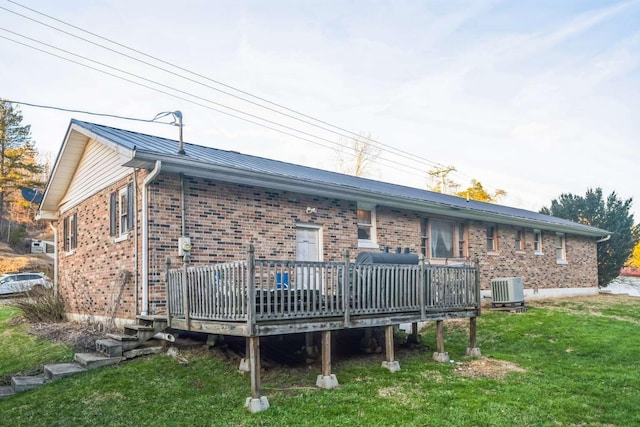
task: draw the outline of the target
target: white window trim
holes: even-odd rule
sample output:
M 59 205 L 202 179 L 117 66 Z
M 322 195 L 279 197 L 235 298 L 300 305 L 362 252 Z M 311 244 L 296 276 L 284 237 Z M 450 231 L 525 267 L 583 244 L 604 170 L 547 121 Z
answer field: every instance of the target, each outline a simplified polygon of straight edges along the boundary
M 519 254 L 526 253 L 526 231 L 523 227 L 519 227 L 515 229 L 515 233 L 517 235 L 513 237 L 516 238 L 519 231 L 521 233 L 519 243 L 520 241 L 520 247 L 515 247 L 515 252 Z M 518 241 L 519 240 L 514 240 L 514 246 Z
M 357 202 L 357 210 L 367 210 L 371 212 L 371 222 L 370 227 L 371 233 L 370 232 L 371 239 L 358 239 L 358 248 L 377 249 L 379 248 L 377 241 L 376 210 L 376 206 L 371 204 Z M 361 224 L 357 224 L 358 228 Z
M 556 251 L 556 263 L 560 265 L 566 265 L 568 264 L 566 251 L 566 235 L 563 233 L 556 233 L 556 243 L 555 247 Z M 561 238 L 562 246 L 558 248 L 558 239 Z M 562 258 L 558 258 L 558 250 L 561 249 Z
M 127 224 L 123 227 L 122 221 L 124 215 L 126 218 L 128 210 L 128 206 L 122 203 L 123 197 L 127 197 L 127 185 L 118 191 L 118 199 L 117 203 L 118 207 L 117 218 L 117 225 L 118 233 L 115 240 L 118 241 L 126 240 L 128 236 L 128 229 Z M 131 220 L 127 217 L 126 219 L 127 221 Z M 128 199 L 126 203 L 129 203 Z
M 534 247 L 534 255 L 536 255 L 540 256 L 544 255 L 542 248 L 542 241 L 543 243 L 542 235 L 542 231 L 538 229 L 533 229 L 534 235 L 533 241 Z M 536 234 L 538 234 L 539 238 L 538 240 L 539 244 L 539 248 L 540 249 L 536 250 L 535 245 L 536 238 Z

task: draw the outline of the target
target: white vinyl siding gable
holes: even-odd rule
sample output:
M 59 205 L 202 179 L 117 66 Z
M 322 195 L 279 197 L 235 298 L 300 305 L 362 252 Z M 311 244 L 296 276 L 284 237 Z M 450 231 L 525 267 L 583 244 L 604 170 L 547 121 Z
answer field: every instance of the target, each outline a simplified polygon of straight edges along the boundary
M 131 168 L 121 166 L 121 159 L 117 151 L 91 139 L 87 145 L 76 170 L 67 192 L 61 202 L 60 207 L 60 213 L 62 213 L 86 199 L 109 185 L 114 183 L 130 174 L 132 172 Z

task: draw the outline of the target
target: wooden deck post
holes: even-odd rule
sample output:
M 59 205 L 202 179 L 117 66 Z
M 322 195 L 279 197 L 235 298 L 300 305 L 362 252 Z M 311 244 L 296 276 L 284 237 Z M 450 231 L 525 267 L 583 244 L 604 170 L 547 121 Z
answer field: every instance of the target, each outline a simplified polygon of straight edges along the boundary
M 350 267 L 349 251 L 345 249 L 343 254 L 344 268 L 342 280 L 342 301 L 344 312 L 344 328 L 348 327 L 350 324 L 350 302 L 351 298 Z
M 419 263 L 420 267 L 419 272 L 419 278 L 420 290 L 419 295 L 420 311 L 421 319 L 423 322 L 426 318 L 426 309 L 427 295 L 426 297 L 427 290 L 431 283 L 427 283 L 428 279 L 428 273 L 426 270 L 424 254 L 419 254 Z
M 322 341 L 321 345 L 322 349 L 322 374 L 317 376 L 316 386 L 320 388 L 331 389 L 338 387 L 338 383 L 336 375 L 331 373 L 331 330 L 322 331 Z
M 264 396 L 260 396 L 260 382 L 261 378 L 260 353 L 260 339 L 257 335 L 248 337 L 249 355 L 249 361 L 251 374 L 251 396 L 246 399 L 245 406 L 250 412 L 254 413 L 263 411 L 269 408 L 269 404 L 268 399 Z
M 466 350 L 466 356 L 477 357 L 481 356 L 480 349 L 476 345 L 476 327 L 477 317 L 470 317 L 469 333 L 470 337 L 469 346 Z
M 166 259 L 166 274 L 165 278 L 166 284 L 166 291 L 167 299 L 166 297 L 167 325 L 170 329 L 172 325 L 172 310 L 173 308 L 171 304 L 173 296 L 173 292 L 170 285 L 170 276 L 171 260 L 168 256 Z M 138 306 L 137 289 L 136 290 L 136 294 L 135 303 L 136 307 Z M 136 314 L 138 314 L 137 311 L 136 309 Z
M 385 358 L 386 360 L 382 362 L 382 367 L 387 369 L 392 373 L 396 372 L 400 370 L 399 362 L 394 360 L 394 325 L 387 325 L 385 328 Z
M 188 275 L 189 257 L 184 255 L 183 263 L 182 282 L 183 312 L 185 320 L 185 323 L 187 330 L 190 330 L 190 315 L 189 296 Z
M 250 244 L 247 256 L 247 275 L 246 279 L 247 289 L 247 331 L 249 336 L 253 336 L 256 335 L 256 328 L 255 321 L 256 309 L 255 286 L 255 250 L 253 244 Z
M 447 352 L 444 351 L 444 325 L 443 320 L 436 320 L 437 337 L 436 352 L 434 352 L 433 357 L 435 361 L 447 363 L 450 360 Z
M 419 343 L 418 324 L 417 322 L 413 322 L 411 325 L 411 333 L 409 334 L 408 341 L 410 343 L 417 344 Z

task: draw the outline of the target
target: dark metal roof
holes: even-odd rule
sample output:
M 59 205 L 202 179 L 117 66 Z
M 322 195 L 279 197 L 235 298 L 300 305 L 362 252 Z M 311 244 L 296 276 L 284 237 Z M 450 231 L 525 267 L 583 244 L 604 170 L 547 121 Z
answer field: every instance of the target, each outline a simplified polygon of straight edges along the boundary
M 324 184 L 345 189 L 361 191 L 371 194 L 445 206 L 449 208 L 523 220 L 538 223 L 542 229 L 545 225 L 566 228 L 578 234 L 606 236 L 609 232 L 593 227 L 523 209 L 476 201 L 411 187 L 394 184 L 308 167 L 265 158 L 188 143 L 184 144 L 185 155 L 178 154 L 178 141 L 81 121 L 73 119 L 72 123 L 129 150 L 169 158 L 173 157 L 181 162 L 190 161 L 257 173 L 264 174 L 266 183 L 269 176 L 285 178 L 294 181 L 303 181 L 318 184 Z

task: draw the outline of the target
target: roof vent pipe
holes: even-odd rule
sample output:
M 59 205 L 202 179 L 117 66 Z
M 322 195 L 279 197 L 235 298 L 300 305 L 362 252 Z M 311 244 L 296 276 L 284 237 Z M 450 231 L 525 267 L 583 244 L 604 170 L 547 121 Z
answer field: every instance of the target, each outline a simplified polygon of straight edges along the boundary
M 173 122 L 167 124 L 175 125 L 179 127 L 179 147 L 178 154 L 184 155 L 185 153 L 183 141 L 183 120 L 182 122 L 183 116 L 181 111 L 177 110 L 172 112 L 165 112 L 159 113 L 151 120 L 154 121 L 167 116 L 170 115 L 173 117 Z

